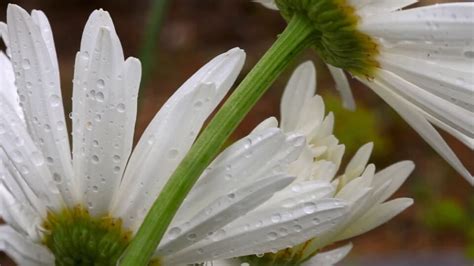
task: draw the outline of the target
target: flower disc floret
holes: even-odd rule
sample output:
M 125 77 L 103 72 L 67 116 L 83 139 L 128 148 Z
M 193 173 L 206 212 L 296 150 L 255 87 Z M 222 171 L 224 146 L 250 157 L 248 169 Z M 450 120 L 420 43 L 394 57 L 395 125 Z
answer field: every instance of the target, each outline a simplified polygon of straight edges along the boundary
M 348 70 L 354 75 L 370 78 L 374 77 L 374 72 L 379 65 L 376 59 L 379 52 L 377 43 L 368 35 L 358 30 L 357 27 L 359 19 L 354 8 L 344 0 L 276 0 L 275 2 L 284 18 L 289 22 L 295 15 L 306 18 L 314 29 L 313 38 L 313 46 L 324 61 L 336 67 Z
M 45 236 L 43 242 L 55 256 L 55 261 L 56 265 L 116 265 L 117 261 L 131 239 L 131 232 L 123 229 L 121 220 L 106 216 L 100 218 L 92 217 L 83 207 L 77 207 L 72 210 L 65 209 L 60 213 L 50 213 L 44 226 L 48 232 Z

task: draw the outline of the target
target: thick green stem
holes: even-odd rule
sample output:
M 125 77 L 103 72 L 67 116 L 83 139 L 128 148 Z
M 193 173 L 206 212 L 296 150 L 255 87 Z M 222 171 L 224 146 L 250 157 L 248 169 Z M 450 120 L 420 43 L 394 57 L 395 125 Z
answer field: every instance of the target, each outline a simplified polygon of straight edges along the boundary
M 121 265 L 127 266 L 146 265 L 159 243 L 173 217 L 187 194 L 205 169 L 216 156 L 227 139 L 250 110 L 279 75 L 300 52 L 311 44 L 313 28 L 304 17 L 294 16 L 285 30 L 233 93 L 214 117 L 202 133 L 171 177 L 150 210 L 137 234 L 124 254 Z

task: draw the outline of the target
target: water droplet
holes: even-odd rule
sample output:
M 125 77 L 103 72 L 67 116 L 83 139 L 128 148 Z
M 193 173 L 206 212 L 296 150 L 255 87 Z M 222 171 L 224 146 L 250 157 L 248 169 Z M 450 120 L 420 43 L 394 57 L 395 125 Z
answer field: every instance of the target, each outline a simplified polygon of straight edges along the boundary
M 49 124 L 45 124 L 44 127 L 45 131 L 50 131 L 51 130 L 51 126 Z
M 63 130 L 65 127 L 63 122 L 62 121 L 58 121 L 56 124 L 57 130 Z
M 120 102 L 117 106 L 117 111 L 121 113 L 125 111 L 126 107 L 125 104 L 121 103 Z
M 29 59 L 26 58 L 22 60 L 22 66 L 24 70 L 29 69 L 31 68 L 31 64 Z
M 98 79 L 96 84 L 97 86 L 97 88 L 102 89 L 105 87 L 105 81 L 102 79 Z
M 470 50 L 468 50 L 464 52 L 464 56 L 469 59 L 474 59 L 474 51 Z
M 179 151 L 176 149 L 172 149 L 170 150 L 169 150 L 168 154 L 168 158 L 170 159 L 174 159 L 179 155 Z
M 54 173 L 53 176 L 53 181 L 58 184 L 60 184 L 62 182 L 62 178 L 58 173 Z
M 104 98 L 104 94 L 102 92 L 98 92 L 96 95 L 96 100 L 99 102 L 103 102 L 105 97 Z
M 285 236 L 288 235 L 288 230 L 285 228 L 283 227 L 279 229 L 279 232 L 281 236 Z
M 30 82 L 26 82 L 26 87 L 27 89 L 31 89 L 32 87 L 32 83 Z
M 197 109 L 203 106 L 203 104 L 202 100 L 196 100 L 194 103 L 194 107 Z
M 93 144 L 94 147 L 98 147 L 99 145 L 99 144 L 98 140 L 93 140 L 92 144 Z
M 213 234 L 212 235 L 212 239 L 213 241 L 217 241 L 221 239 L 226 235 L 226 231 L 222 229 L 221 229 L 217 231 Z
M 21 166 L 20 168 L 20 172 L 25 175 L 29 173 L 29 168 L 26 166 Z
M 310 214 L 314 213 L 316 211 L 316 207 L 315 203 L 311 202 L 306 202 L 305 204 L 304 202 L 303 210 L 305 213 Z
M 187 235 L 187 239 L 191 241 L 194 241 L 197 237 L 198 236 L 194 233 L 191 233 Z
M 21 163 L 23 161 L 23 157 L 21 153 L 22 152 L 16 151 L 14 151 L 11 156 L 13 161 L 18 162 L 16 163 Z
M 98 192 L 98 186 L 93 186 L 92 188 L 93 192 Z
M 24 144 L 24 139 L 20 137 L 16 137 L 14 141 L 15 145 L 18 147 L 23 146 Z
M 276 213 L 272 215 L 271 218 L 272 222 L 276 223 L 280 222 L 282 217 L 281 218 L 281 214 L 277 213 Z
M 44 163 L 44 159 L 42 155 L 38 152 L 33 152 L 31 155 L 31 157 L 33 164 L 37 165 L 35 166 L 40 166 Z
M 55 95 L 51 95 L 50 98 L 50 103 L 52 107 L 56 107 L 59 106 L 60 102 L 61 102 L 61 98 L 57 95 L 53 94 Z
M 86 129 L 88 130 L 92 130 L 93 126 L 92 122 L 91 121 L 87 121 L 89 122 L 86 122 Z
M 303 228 L 301 227 L 303 226 L 298 225 L 294 225 L 293 227 L 296 233 L 297 232 L 301 232 Z
M 169 234 L 169 238 L 171 239 L 175 239 L 181 232 L 181 228 L 177 227 L 174 227 L 170 229 Z
M 100 114 L 96 114 L 95 118 L 94 118 L 96 122 L 97 120 L 97 122 L 101 121 L 102 117 Z
M 227 195 L 228 198 L 233 199 L 235 198 L 235 193 L 231 193 Z
M 113 161 L 116 163 L 120 162 L 120 158 L 121 159 L 119 155 L 114 155 L 113 157 Z
M 119 173 L 121 168 L 119 166 L 115 166 L 113 170 L 115 174 L 116 173 Z
M 91 158 L 93 163 L 99 163 L 99 157 L 96 155 L 92 155 Z
M 314 220 L 312 220 L 314 224 L 319 224 L 320 223 L 320 219 L 316 217 L 314 218 L 312 219 Z
M 48 164 L 50 164 L 50 165 L 54 163 L 54 159 L 53 158 L 48 156 L 46 159 Z

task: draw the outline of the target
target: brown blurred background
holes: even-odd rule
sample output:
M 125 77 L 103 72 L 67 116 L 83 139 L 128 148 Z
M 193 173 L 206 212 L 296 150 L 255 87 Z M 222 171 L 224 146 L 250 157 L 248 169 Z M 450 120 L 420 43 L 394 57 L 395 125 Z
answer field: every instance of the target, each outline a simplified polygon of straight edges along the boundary
M 369 141 L 375 141 L 375 149 L 372 159 L 379 169 L 399 160 L 414 160 L 417 168 L 396 196 L 413 197 L 416 204 L 388 223 L 368 233 L 353 240 L 354 248 L 350 255 L 341 265 L 473 265 L 474 251 L 474 190 L 427 145 L 421 138 L 369 89 L 357 82 L 352 82 L 358 107 L 357 111 L 351 112 L 343 110 L 333 87 L 333 83 L 326 69 L 313 52 L 309 51 L 296 61 L 292 67 L 284 73 L 248 116 L 232 138 L 238 139 L 247 133 L 258 123 L 269 116 L 277 116 L 282 90 L 294 66 L 305 60 L 313 60 L 318 67 L 318 93 L 324 96 L 327 109 L 336 113 L 336 136 L 347 146 L 345 160 L 349 159 L 359 146 Z M 170 0 L 160 36 L 156 36 L 157 42 L 152 77 L 141 97 L 141 108 L 138 116 L 136 140 L 166 99 L 196 70 L 214 56 L 236 46 L 243 48 L 247 53 L 247 60 L 239 80 L 243 78 L 286 25 L 278 14 L 248 0 Z M 150 0 L 72 0 L 68 1 L 54 0 L 13 1 L 28 10 L 41 9 L 46 13 L 52 25 L 61 71 L 61 79 L 66 112 L 71 110 L 72 81 L 74 57 L 78 50 L 83 27 L 91 11 L 98 8 L 103 8 L 111 13 L 125 52 L 126 56 L 138 56 L 150 6 Z M 447 135 L 447 140 L 461 156 L 472 172 L 474 168 L 474 153 Z M 0 20 L 4 22 L 7 2 L 0 0 Z M 0 252 L 0 265 L 14 265 L 4 254 Z M 424 4 L 447 1 L 420 1 Z

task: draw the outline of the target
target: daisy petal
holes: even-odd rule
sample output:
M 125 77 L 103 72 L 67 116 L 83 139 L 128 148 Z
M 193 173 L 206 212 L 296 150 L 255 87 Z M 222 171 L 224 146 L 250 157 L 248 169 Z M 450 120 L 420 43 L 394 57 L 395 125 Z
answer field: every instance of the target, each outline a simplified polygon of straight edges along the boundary
M 245 55 L 243 51 L 236 48 L 215 58 L 203 67 L 186 82 L 181 87 L 164 105 L 146 129 L 131 156 L 115 202 L 113 211 L 117 217 L 122 217 L 126 226 L 140 222 L 170 176 L 190 148 L 204 122 L 230 88 L 237 77 L 243 65 Z
M 178 251 L 197 242 L 206 237 L 230 222 L 244 215 L 249 211 L 271 198 L 274 193 L 282 189 L 291 183 L 295 178 L 282 175 L 277 176 L 272 176 L 256 181 L 249 185 L 228 191 L 228 194 L 217 198 L 207 206 L 203 208 L 199 205 L 193 207 L 199 208 L 197 214 L 185 223 L 177 226 L 169 225 L 171 227 L 165 236 L 162 244 L 155 255 L 161 256 L 170 254 Z M 178 235 L 175 234 L 180 231 Z
M 17 6 L 9 4 L 7 12 L 7 19 L 9 31 L 9 37 L 13 66 L 17 74 L 16 83 L 28 130 L 33 140 L 44 156 L 49 162 L 48 167 L 52 173 L 60 176 L 64 181 L 59 186 L 60 191 L 66 203 L 72 206 L 72 195 L 67 186 L 72 177 L 69 142 L 65 122 L 59 78 L 59 72 L 55 53 L 51 54 L 54 49 L 51 32 L 46 17 L 38 11 L 34 12 L 34 19 L 24 10 Z M 39 21 L 40 25 L 36 25 L 35 21 Z
M 327 65 L 331 75 L 333 78 L 335 82 L 336 88 L 338 91 L 341 97 L 343 102 L 343 106 L 347 109 L 351 110 L 355 110 L 356 107 L 351 88 L 346 75 L 342 69 L 332 66 L 328 64 L 329 65 Z
M 209 205 L 217 198 L 224 196 L 237 188 L 246 187 L 263 178 L 279 174 L 284 174 L 289 163 L 293 162 L 299 155 L 305 143 L 305 139 L 297 135 L 287 137 L 280 129 L 274 128 L 270 128 L 258 134 L 252 134 L 236 142 L 220 154 L 210 165 L 208 169 L 200 178 L 186 198 L 179 210 L 174 221 L 179 223 L 190 220 L 202 208 Z
M 446 42 L 468 40 L 472 40 L 472 29 L 474 25 L 474 5 L 471 3 L 446 3 L 415 8 L 389 13 L 385 13 L 364 18 L 358 28 L 372 36 L 377 36 L 389 40 L 399 40 L 406 41 L 410 40 L 417 41 L 439 41 Z
M 388 53 L 384 53 L 379 59 L 382 67 L 415 85 L 404 85 L 402 81 L 397 81 L 397 78 L 381 71 L 380 75 L 388 79 L 396 86 L 400 86 L 401 92 L 406 92 L 401 86 L 405 87 L 409 86 L 413 87 L 418 86 L 418 90 L 423 90 L 417 93 L 423 93 L 432 98 L 427 92 L 435 95 L 455 105 L 465 109 L 460 112 L 470 111 L 471 115 L 474 110 L 474 66 L 467 67 L 462 70 L 452 69 L 444 62 L 440 62 L 434 63 L 430 61 L 412 58 L 397 54 Z
M 329 251 L 321 252 L 319 253 L 308 261 L 302 264 L 302 266 L 331 266 L 336 264 L 346 257 L 349 253 L 353 246 L 351 242 L 341 247 L 336 248 Z
M 379 204 L 389 198 L 405 181 L 411 173 L 416 165 L 411 161 L 403 161 L 392 165 L 376 173 L 373 180 L 373 185 L 376 189 L 382 187 L 385 182 L 390 181 L 390 185 L 388 187 L 381 196 L 378 202 Z
M 0 139 L 1 147 L 11 163 L 24 181 L 28 184 L 28 186 L 40 200 L 42 200 L 47 207 L 53 210 L 59 210 L 63 205 L 63 201 L 57 186 L 63 180 L 54 178 L 51 174 L 46 164 L 46 161 L 41 152 L 30 137 L 23 123 L 9 104 L 0 94 L 0 110 L 3 110 L 0 114 Z M 46 216 L 46 213 L 41 214 Z
M 297 124 L 303 112 L 301 107 L 304 105 L 306 100 L 314 95 L 316 90 L 316 71 L 312 62 L 308 61 L 300 65 L 293 73 L 284 91 L 281 102 L 281 128 L 286 132 L 290 132 L 295 130 L 298 128 Z
M 388 88 L 383 84 L 376 80 L 373 82 L 361 81 L 370 87 L 393 108 L 422 136 L 425 140 L 429 144 L 455 169 L 471 184 L 474 185 L 474 178 L 457 157 L 456 155 L 437 131 L 426 119 L 418 108 L 401 97 Z
M 206 240 L 201 241 L 190 247 L 169 257 L 164 258 L 165 263 L 193 263 L 205 261 L 206 258 L 221 259 L 264 253 L 275 251 L 307 241 L 309 237 L 314 237 L 332 228 L 345 217 L 346 207 L 342 202 L 336 199 L 325 199 L 302 203 L 291 208 L 281 209 L 276 214 L 273 209 L 256 213 L 251 212 L 247 215 L 216 232 Z
M 361 16 L 368 16 L 376 14 L 385 13 L 398 10 L 418 2 L 418 0 L 399 0 L 395 1 L 391 0 L 349 0 L 354 6 L 357 10 L 357 13 Z
M 4 225 L 0 225 L 0 251 L 4 251 L 8 255 L 12 257 L 15 262 L 19 265 L 30 266 L 43 266 L 54 265 L 54 257 L 47 248 L 41 245 L 35 244 L 27 240 L 22 236 L 10 227 Z
M 5 222 L 19 231 L 28 236 L 31 240 L 36 241 L 40 241 L 40 236 L 38 233 L 38 229 L 41 225 L 43 221 L 41 217 L 29 206 L 23 202 L 16 199 L 5 187 L 1 182 L 0 184 L 0 200 L 4 209 L 2 211 L 2 217 Z
M 364 170 L 365 169 L 368 162 L 373 149 L 373 143 L 371 142 L 360 147 L 356 153 L 347 165 L 344 174 L 347 179 L 350 180 L 354 178 L 359 176 Z
M 398 198 L 393 200 L 377 205 L 371 209 L 356 221 L 352 222 L 348 228 L 339 236 L 339 239 L 346 239 L 362 234 L 371 230 L 385 223 L 413 204 L 413 200 L 409 198 Z
M 11 62 L 7 56 L 2 52 L 0 52 L 0 92 L 10 103 L 14 108 L 18 116 L 23 120 L 23 112 L 19 104 L 19 98 L 17 93 L 17 89 L 15 84 L 15 80 L 13 68 Z

